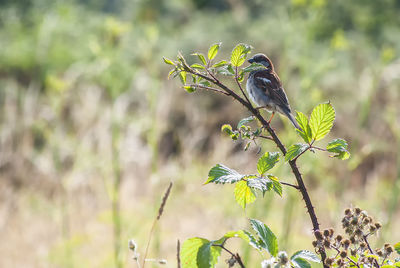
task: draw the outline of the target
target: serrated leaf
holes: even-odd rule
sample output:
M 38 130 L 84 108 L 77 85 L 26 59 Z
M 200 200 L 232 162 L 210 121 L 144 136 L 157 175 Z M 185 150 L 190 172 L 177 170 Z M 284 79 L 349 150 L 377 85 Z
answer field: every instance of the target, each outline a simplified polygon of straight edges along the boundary
M 251 46 L 241 43 L 242 44 L 238 44 L 233 50 L 231 54 L 231 62 L 233 66 L 238 67 L 239 67 L 245 62 L 247 54 L 251 51 Z
M 257 165 L 257 170 L 261 176 L 262 175 L 266 173 L 264 172 L 266 172 L 275 166 L 275 165 L 279 160 L 279 153 L 277 152 L 266 152 L 263 156 L 259 158 Z
M 306 150 L 309 146 L 308 144 L 298 143 L 296 144 L 294 144 L 289 147 L 285 156 L 285 161 L 290 161 L 294 159 Z
M 302 250 L 298 251 L 292 255 L 291 259 L 301 258 L 306 260 L 314 262 L 319 263 L 321 262 L 319 258 L 315 253 L 305 250 Z
M 335 119 L 335 113 L 334 109 L 330 103 L 323 103 L 325 104 L 320 104 L 316 107 L 313 110 L 310 117 L 309 124 L 311 129 L 312 135 L 312 139 L 316 140 L 320 140 L 321 139 L 327 134 L 328 134 L 332 127 Z
M 242 69 L 242 70 L 244 73 L 251 72 L 257 70 L 261 70 L 265 69 L 265 66 L 259 63 L 257 63 L 253 62 L 252 64 Z
M 163 57 L 164 62 L 167 64 L 171 65 L 175 65 L 175 64 L 172 60 L 166 59 L 168 58 Z
M 205 57 L 202 53 L 194 53 L 191 55 L 197 56 L 204 66 L 205 65 L 207 64 Z
M 204 244 L 199 248 L 197 256 L 197 266 L 195 267 L 202 268 L 213 268 L 218 261 L 218 259 L 221 253 L 221 247 L 215 247 L 213 246 L 213 242 L 209 242 L 209 243 Z
M 229 65 L 226 65 L 218 69 L 217 72 L 223 75 L 232 76 L 236 75 L 235 74 L 235 73 L 231 64 L 227 64 Z
M 397 253 L 400 255 L 400 242 L 399 242 L 395 244 L 394 247 Z
M 218 68 L 228 64 L 228 62 L 224 60 L 220 61 L 211 66 L 213 68 Z
M 330 152 L 337 153 L 332 157 L 336 157 L 342 160 L 345 160 L 349 158 L 350 156 L 350 154 L 347 149 L 348 145 L 346 141 L 342 139 L 335 139 L 328 143 L 328 144 L 326 149 Z
M 253 203 L 256 199 L 256 197 L 252 189 L 247 185 L 247 181 L 240 181 L 238 182 L 237 182 L 234 190 L 234 194 L 236 202 L 244 209 L 245 208 L 247 204 L 249 204 Z
M 248 241 L 249 245 L 250 245 L 259 251 L 263 250 L 262 249 L 261 245 L 259 243 L 255 237 L 249 232 L 245 230 L 244 231 L 245 235 L 248 237 Z
M 260 246 L 269 252 L 272 256 L 276 256 L 278 252 L 278 245 L 276 236 L 274 234 L 265 224 L 258 220 L 254 219 L 250 219 L 250 223 L 252 228 L 254 229 L 258 236 L 260 240 Z
M 269 178 L 265 177 L 259 177 L 253 176 L 247 179 L 247 183 L 248 187 L 252 188 L 252 189 L 261 191 L 263 194 L 268 191 L 271 190 L 272 186 L 272 182 Z
M 240 174 L 236 171 L 225 166 L 221 164 L 218 164 L 209 170 L 208 179 L 205 184 L 211 183 L 212 182 L 218 184 L 233 183 L 237 182 L 243 178 L 245 176 Z
M 291 261 L 294 267 L 299 268 L 311 268 L 311 265 L 305 260 L 301 258 L 297 258 L 292 260 Z
M 278 195 L 282 196 L 282 187 L 281 183 L 280 183 L 278 178 L 272 175 L 268 175 L 268 178 L 271 180 L 272 188 Z
M 202 246 L 210 242 L 209 240 L 197 237 L 187 239 L 182 245 L 180 253 L 182 265 L 182 268 L 191 268 L 198 267 L 197 262 L 197 258 L 199 250 Z
M 296 120 L 299 125 L 301 128 L 301 130 L 296 128 L 296 132 L 301 136 L 306 143 L 310 143 L 312 138 L 312 134 L 311 129 L 308 122 L 308 118 L 302 113 L 301 112 L 297 112 Z
M 240 129 L 241 127 L 246 125 L 246 124 L 251 122 L 255 120 L 255 116 L 252 116 L 248 117 L 241 119 L 237 125 L 237 129 Z
M 212 60 L 213 59 L 214 59 L 217 54 L 219 49 L 221 45 L 221 43 L 217 43 L 213 45 L 209 48 L 208 53 L 208 59 Z
M 197 63 L 193 64 L 190 66 L 191 68 L 200 69 L 205 69 L 205 67 Z

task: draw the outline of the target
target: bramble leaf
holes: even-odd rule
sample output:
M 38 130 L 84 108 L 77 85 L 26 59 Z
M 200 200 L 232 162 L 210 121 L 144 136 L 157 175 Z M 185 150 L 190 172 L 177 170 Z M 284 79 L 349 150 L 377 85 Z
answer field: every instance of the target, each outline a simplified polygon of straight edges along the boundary
M 252 47 L 246 44 L 240 43 L 242 44 L 238 44 L 233 50 L 231 56 L 231 61 L 232 65 L 236 67 L 240 67 L 245 61 L 247 55 L 251 50 Z
M 197 262 L 198 253 L 200 248 L 204 245 L 211 242 L 209 240 L 197 237 L 187 239 L 182 245 L 180 253 L 181 258 L 182 262 L 182 268 L 187 268 L 198 267 Z
M 213 242 L 209 242 L 207 243 L 202 245 L 199 249 L 197 255 L 197 266 L 194 267 L 203 268 L 213 268 L 218 261 L 218 259 L 221 253 L 221 247 L 215 247 L 213 246 Z
M 308 144 L 298 143 L 296 144 L 294 144 L 289 147 L 285 156 L 285 161 L 290 161 L 294 159 L 302 153 L 309 148 L 309 146 Z
M 258 236 L 260 240 L 259 242 L 260 246 L 269 252 L 272 256 L 276 256 L 278 252 L 278 246 L 277 239 L 273 232 L 263 223 L 262 222 L 255 219 L 250 219 L 250 223 L 252 228 L 254 229 Z
M 251 116 L 249 117 L 248 117 L 241 119 L 237 125 L 237 129 L 239 129 L 243 126 L 250 122 L 251 122 L 255 120 L 255 116 Z
M 257 165 L 257 170 L 261 176 L 262 175 L 266 173 L 264 172 L 266 172 L 275 166 L 275 165 L 279 160 L 279 153 L 277 152 L 266 152 L 263 156 L 259 158 Z
M 278 178 L 272 175 L 268 175 L 268 178 L 271 180 L 272 188 L 278 195 L 282 196 L 282 187 L 281 183 L 280 183 Z
M 337 153 L 332 157 L 336 157 L 342 160 L 345 160 L 349 158 L 350 156 L 350 154 L 347 149 L 348 145 L 346 141 L 342 139 L 338 138 L 340 139 L 335 139 L 328 143 L 327 147 L 326 149 L 330 152 Z
M 296 128 L 296 132 L 301 136 L 306 143 L 310 143 L 312 139 L 312 134 L 311 129 L 308 122 L 308 118 L 302 113 L 301 112 L 297 112 L 296 120 L 299 125 L 301 128 L 301 130 L 300 130 Z
M 253 203 L 256 199 L 256 197 L 252 189 L 247 185 L 247 181 L 240 181 L 238 182 L 237 182 L 234 190 L 234 194 L 236 202 L 244 209 L 245 208 L 247 204 L 249 204 Z
M 265 66 L 259 63 L 257 63 L 253 62 L 252 64 L 242 69 L 242 70 L 244 73 L 248 72 L 252 72 L 252 71 L 265 69 Z
M 302 258 L 298 258 L 291 260 L 291 262 L 295 268 L 311 268 L 311 266 L 307 261 Z
M 319 263 L 321 262 L 319 258 L 315 253 L 305 250 L 300 250 L 293 254 L 291 258 L 292 260 L 297 258 L 301 258 L 306 260 L 314 262 Z
M 210 60 L 214 59 L 217 54 L 219 49 L 221 45 L 221 43 L 217 43 L 215 44 L 214 44 L 209 48 L 208 53 L 208 59 Z
M 268 178 L 263 176 L 259 177 L 253 176 L 255 177 L 248 178 L 247 181 L 247 186 L 253 189 L 261 191 L 264 194 L 272 188 L 272 181 Z
M 333 121 L 335 120 L 335 111 L 331 104 L 329 103 L 323 103 L 325 104 L 320 104 L 314 108 L 311 114 L 309 122 L 312 134 L 312 139 L 317 140 L 319 140 L 323 138 L 331 129 L 333 125 Z
M 204 183 L 207 184 L 212 182 L 218 184 L 233 183 L 237 182 L 243 178 L 245 176 L 240 174 L 236 171 L 225 166 L 221 164 L 218 164 L 212 168 L 209 172 L 208 176 L 208 180 Z

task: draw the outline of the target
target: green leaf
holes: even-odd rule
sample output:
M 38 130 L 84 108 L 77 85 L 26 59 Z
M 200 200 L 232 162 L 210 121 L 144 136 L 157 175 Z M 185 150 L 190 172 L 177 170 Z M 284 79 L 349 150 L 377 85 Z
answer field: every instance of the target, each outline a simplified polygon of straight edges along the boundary
M 209 87 L 210 85 L 211 87 L 211 83 L 209 81 L 203 80 L 205 81 L 200 81 L 198 84 Z
M 234 183 L 240 180 L 245 176 L 238 173 L 238 172 L 227 167 L 221 164 L 218 164 L 209 170 L 208 179 L 205 184 L 211 183 L 212 182 L 217 184 Z
M 235 73 L 231 64 L 227 64 L 229 65 L 226 65 L 222 67 L 217 70 L 219 74 L 230 76 L 234 76 L 235 74 Z
M 191 68 L 200 69 L 205 69 L 205 67 L 197 63 L 193 64 L 190 66 Z
M 244 231 L 245 235 L 248 237 L 248 241 L 249 245 L 250 245 L 256 249 L 260 251 L 262 250 L 262 248 L 259 242 L 251 233 L 245 230 Z
M 265 66 L 259 63 L 255 63 L 255 62 L 250 65 L 242 69 L 242 70 L 244 73 L 248 72 L 252 72 L 252 71 L 265 69 Z
M 241 127 L 246 125 L 246 124 L 255 120 L 255 116 L 251 116 L 249 117 L 248 117 L 241 119 L 237 125 L 237 129 L 240 129 Z
M 311 129 L 308 122 L 308 118 L 302 113 L 301 112 L 297 112 L 296 120 L 299 125 L 301 128 L 301 130 L 300 130 L 296 128 L 296 132 L 301 136 L 306 143 L 310 143 L 312 138 L 312 134 Z
M 397 253 L 400 255 L 400 242 L 399 242 L 395 244 L 394 247 Z
M 182 245 L 180 253 L 182 265 L 182 268 L 193 268 L 198 267 L 197 262 L 197 258 L 199 250 L 202 246 L 210 242 L 209 240 L 197 237 L 187 239 Z
M 346 141 L 342 139 L 335 139 L 328 143 L 328 144 L 326 149 L 330 152 L 337 153 L 332 157 L 336 157 L 342 160 L 345 160 L 349 158 L 350 156 L 350 154 L 347 149 L 348 145 Z
M 181 71 L 179 74 L 180 79 L 182 83 L 182 84 L 186 84 L 186 77 L 187 73 L 185 71 Z
M 199 59 L 203 64 L 204 65 L 208 64 L 207 63 L 205 57 L 202 53 L 194 53 L 191 55 L 196 56 L 199 58 Z
M 279 153 L 277 152 L 266 152 L 263 156 L 259 158 L 257 165 L 257 170 L 261 176 L 262 175 L 266 173 L 266 172 L 275 166 L 275 165 L 279 160 Z
M 272 189 L 279 195 L 282 196 L 282 187 L 281 183 L 280 183 L 278 178 L 272 175 L 268 175 L 268 177 L 271 181 L 272 185 Z
M 232 128 L 232 126 L 228 124 L 224 124 L 221 128 L 221 132 L 225 132 L 230 135 L 233 133 Z
M 188 93 L 192 93 L 196 91 L 196 88 L 191 86 L 183 86 L 183 87 Z
M 163 57 L 164 62 L 167 64 L 171 65 L 175 65 L 175 64 L 172 60 L 166 59 L 168 58 Z
M 314 262 L 319 263 L 321 262 L 319 258 L 315 253 L 305 250 L 300 250 L 293 254 L 291 258 L 292 260 L 297 258 L 301 258 L 306 260 Z
M 309 124 L 311 129 L 312 135 L 312 139 L 316 140 L 320 140 L 321 139 L 327 134 L 328 134 L 332 127 L 335 119 L 335 111 L 331 104 L 329 103 L 323 103 L 325 104 L 320 104 L 316 107 L 313 110 L 311 114 Z
M 305 260 L 301 258 L 297 258 L 292 260 L 291 261 L 294 267 L 299 268 L 311 268 L 311 265 Z
M 213 45 L 209 48 L 208 53 L 208 59 L 212 60 L 213 59 L 214 59 L 217 54 L 219 49 L 221 45 L 221 43 L 217 43 Z
M 263 223 L 262 222 L 255 219 L 250 219 L 250 223 L 252 227 L 255 231 L 260 239 L 260 246 L 269 252 L 272 256 L 276 256 L 278 252 L 278 246 L 277 239 L 273 232 Z
M 285 161 L 290 161 L 294 159 L 306 150 L 309 146 L 308 144 L 298 143 L 296 144 L 294 144 L 289 147 L 285 156 Z
M 218 261 L 218 257 L 220 256 L 222 247 L 214 247 L 212 241 L 201 246 L 198 251 L 197 258 L 197 266 L 195 267 L 202 268 L 213 268 Z
M 262 176 L 261 177 L 251 176 L 250 178 L 250 175 L 247 179 L 247 186 L 255 190 L 258 190 L 262 192 L 263 194 L 268 191 L 271 190 L 272 186 L 272 183 L 270 179 L 266 177 Z
M 240 181 L 238 182 L 237 182 L 234 190 L 234 194 L 236 202 L 244 209 L 245 208 L 247 204 L 249 204 L 253 203 L 256 199 L 256 197 L 252 189 L 247 185 L 247 181 Z
M 174 69 L 170 71 L 168 75 L 168 78 L 169 80 L 172 75 L 174 79 L 178 74 L 178 73 L 177 69 Z
M 212 68 L 218 68 L 224 66 L 228 64 L 228 62 L 224 60 L 218 62 L 213 65 L 212 64 Z
M 231 62 L 233 66 L 238 67 L 239 67 L 245 62 L 247 54 L 251 51 L 251 46 L 244 44 L 240 43 L 242 44 L 238 44 L 233 50 L 231 56 Z

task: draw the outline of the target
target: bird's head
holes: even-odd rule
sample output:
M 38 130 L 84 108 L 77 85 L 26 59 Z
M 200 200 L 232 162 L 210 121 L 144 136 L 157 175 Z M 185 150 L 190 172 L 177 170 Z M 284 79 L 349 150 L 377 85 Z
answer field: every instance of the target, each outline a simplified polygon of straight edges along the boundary
M 270 59 L 265 55 L 261 53 L 258 53 L 248 60 L 249 63 L 257 63 L 261 64 L 267 68 L 268 69 L 272 71 L 274 70 L 274 67 Z

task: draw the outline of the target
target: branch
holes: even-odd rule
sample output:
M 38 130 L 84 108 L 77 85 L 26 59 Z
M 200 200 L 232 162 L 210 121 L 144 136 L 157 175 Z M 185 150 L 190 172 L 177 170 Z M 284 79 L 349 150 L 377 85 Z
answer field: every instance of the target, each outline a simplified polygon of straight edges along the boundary
M 375 254 L 374 253 L 367 239 L 367 235 L 363 235 L 363 239 L 364 241 L 367 245 L 368 249 L 371 254 Z M 377 260 L 375 259 L 374 258 L 374 263 L 376 267 L 380 267 Z
M 202 78 L 214 84 L 219 87 L 244 106 L 260 121 L 263 126 L 269 133 L 274 142 L 284 156 L 287 152 L 285 147 L 280 140 L 273 129 L 270 126 L 270 125 L 263 117 L 256 108 L 253 107 L 250 102 L 242 98 L 232 90 L 215 78 L 211 78 L 194 70 L 187 65 L 183 59 L 183 68 L 188 72 L 197 75 Z M 288 162 L 296 179 L 298 186 L 300 192 L 306 205 L 307 211 L 310 217 L 313 227 L 314 235 L 317 230 L 320 230 L 319 225 L 320 225 L 313 206 L 309 195 L 301 174 L 298 168 L 296 163 L 296 159 L 295 159 Z M 325 268 L 329 267 L 325 264 L 326 254 L 325 249 L 321 248 L 319 252 L 321 256 L 322 262 Z
M 212 91 L 223 94 L 229 96 L 230 94 L 226 92 L 215 88 L 202 85 L 196 84 L 192 84 L 188 85 L 188 86 L 196 88 L 204 89 Z
M 289 184 L 291 183 L 280 182 L 281 184 L 292 187 L 298 190 L 299 190 L 299 187 L 297 185 Z
M 231 251 L 226 248 L 221 244 L 222 245 L 212 245 L 215 246 L 220 247 L 230 254 L 237 262 L 240 266 L 241 268 L 245 268 L 244 264 L 243 263 L 239 254 L 237 253 L 235 254 L 231 252 Z

